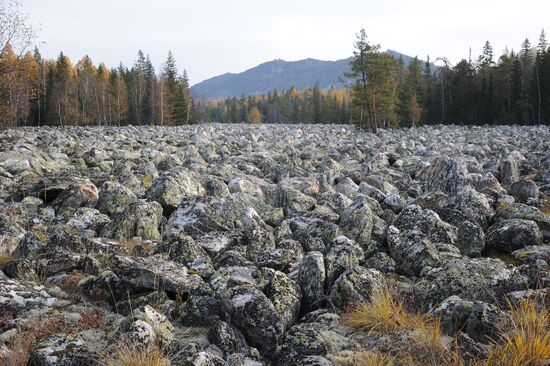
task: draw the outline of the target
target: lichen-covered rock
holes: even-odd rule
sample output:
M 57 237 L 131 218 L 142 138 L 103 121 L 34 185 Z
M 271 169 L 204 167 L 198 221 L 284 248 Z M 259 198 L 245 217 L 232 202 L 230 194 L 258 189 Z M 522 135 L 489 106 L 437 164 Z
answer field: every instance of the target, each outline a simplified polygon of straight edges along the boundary
M 530 220 L 536 222 L 543 236 L 543 239 L 546 241 L 550 240 L 550 215 L 545 214 L 535 207 L 519 203 L 513 203 L 498 212 L 493 219 L 496 221 L 515 219 Z
M 191 237 L 178 233 L 174 233 L 156 247 L 155 252 L 158 253 L 165 253 L 172 260 L 189 267 L 195 261 L 199 258 L 207 258 L 204 260 L 211 261 L 205 250 L 198 245 Z
M 294 188 L 285 181 L 282 181 L 277 184 L 276 201 L 278 207 L 282 207 L 286 218 L 298 213 L 310 211 L 315 206 L 316 202 L 315 198 L 305 194 Z
M 502 220 L 491 226 L 487 232 L 487 246 L 491 248 L 510 253 L 526 246 L 537 245 L 542 244 L 542 236 L 536 222 L 528 220 L 516 219 L 512 219 L 508 220 Z
M 226 289 L 222 297 L 222 305 L 228 321 L 235 325 L 243 333 L 249 344 L 259 349 L 265 356 L 270 357 L 275 351 L 284 331 L 284 327 L 282 321 L 270 300 L 260 290 L 248 285 L 241 285 Z
M 369 204 L 370 201 L 363 197 L 359 197 L 348 207 L 342 213 L 340 221 L 340 226 L 344 234 L 351 239 L 364 248 L 367 246 L 370 240 L 374 222 L 374 214 Z
M 210 343 L 215 345 L 227 356 L 234 353 L 238 353 L 249 354 L 249 348 L 243 335 L 237 328 L 223 321 L 220 320 L 213 323 L 208 332 L 208 339 Z
M 351 340 L 335 332 L 325 325 L 316 322 L 314 323 L 303 323 L 295 325 L 287 332 L 278 352 L 277 365 L 296 365 L 304 358 L 308 356 L 326 356 L 332 353 L 336 353 L 342 349 L 350 346 Z
M 137 201 L 136 195 L 128 188 L 126 186 L 116 182 L 110 181 L 106 181 L 101 187 L 97 204 L 97 208 L 102 212 L 110 216 L 115 216 L 123 213 L 126 208 L 133 202 Z
M 201 287 L 204 283 L 199 276 L 188 273 L 187 268 L 181 264 L 155 257 L 140 258 L 120 255 L 116 255 L 111 259 L 109 264 L 112 271 L 125 282 L 137 288 L 142 288 L 152 290 L 160 289 L 178 294 L 186 294 Z
M 101 232 L 101 236 L 109 237 L 121 240 L 137 237 L 144 239 L 159 240 L 161 237 L 159 229 L 162 219 L 162 208 L 160 204 L 156 202 L 137 201 L 131 204 L 119 215 L 114 218 L 111 223 L 104 226 Z
M 441 191 L 448 194 L 455 194 L 462 186 L 469 184 L 469 176 L 465 165 L 463 161 L 453 159 L 448 156 L 442 156 L 434 159 L 430 165 L 421 174 L 427 177 L 425 189 L 426 192 Z
M 324 294 L 326 277 L 326 273 L 323 254 L 322 253 L 313 251 L 306 254 L 303 259 L 298 270 L 298 282 L 302 291 L 302 307 L 307 312 L 318 308 L 322 306 L 324 301 Z
M 419 275 L 422 270 L 427 267 L 429 268 L 439 266 L 441 262 L 440 256 L 436 246 L 422 233 L 416 230 L 408 231 L 403 236 L 396 227 L 390 226 L 387 231 L 387 240 L 389 251 L 391 256 L 397 263 L 397 269 L 402 272 L 411 275 Z
M 247 208 L 241 212 L 241 220 L 244 226 L 244 232 L 247 242 L 247 258 L 253 262 L 256 263 L 264 259 L 268 253 L 276 248 L 275 243 L 275 239 L 272 231 L 259 216 L 253 208 Z
M 331 305 L 341 310 L 345 310 L 349 306 L 369 301 L 371 296 L 374 292 L 382 289 L 385 285 L 386 281 L 382 273 L 375 269 L 360 267 L 358 266 L 349 268 L 338 277 L 331 289 L 329 293 L 329 301 Z
M 88 348 L 83 340 L 77 337 L 66 335 L 55 335 L 45 339 L 34 346 L 31 352 L 31 362 L 33 365 L 48 366 L 71 366 L 75 365 L 90 366 L 95 365 L 95 354 Z
M 94 207 L 99 199 L 99 192 L 96 186 L 89 181 L 84 180 L 70 185 L 58 196 L 55 199 L 52 203 L 52 205 L 57 213 L 66 216 L 73 214 L 79 207 Z
M 363 249 L 345 236 L 338 236 L 332 243 L 325 256 L 326 280 L 326 287 L 330 287 L 332 284 L 346 269 L 356 267 L 360 265 L 364 258 L 364 253 Z
M 534 181 L 530 180 L 522 180 L 517 181 L 511 185 L 508 193 L 513 196 L 518 203 L 527 203 L 531 200 L 534 201 L 538 200 L 539 196 L 539 189 Z
M 454 244 L 456 237 L 456 228 L 441 220 L 438 214 L 431 210 L 423 210 L 420 206 L 414 205 L 409 205 L 403 209 L 393 222 L 393 226 L 397 228 L 401 232 L 405 234 L 411 231 L 415 231 L 419 232 L 428 239 L 433 242 Z
M 490 302 L 500 298 L 507 293 L 525 288 L 527 279 L 518 269 L 511 265 L 506 264 L 499 259 L 487 258 L 471 258 L 467 259 L 455 259 L 447 261 L 439 267 L 429 270 L 414 286 L 414 293 L 417 299 L 425 305 L 436 304 L 453 295 L 458 296 L 465 300 L 478 300 Z
M 267 275 L 270 277 L 269 282 L 264 291 L 273 304 L 273 305 L 283 324 L 284 329 L 286 330 L 298 320 L 301 304 L 301 290 L 298 284 L 283 273 L 278 271 L 273 271 Z
M 461 223 L 458 227 L 457 239 L 455 243 L 456 247 L 459 248 L 460 252 L 464 255 L 473 257 L 480 256 L 485 247 L 486 243 L 486 236 L 483 228 L 476 224 L 466 220 Z
M 132 323 L 139 321 L 142 321 L 147 324 L 151 326 L 154 331 L 157 340 L 158 340 L 163 344 L 169 344 L 174 338 L 174 328 L 172 324 L 167 320 L 166 316 L 160 313 L 149 305 L 145 305 L 133 310 L 128 321 Z
M 169 171 L 163 173 L 154 180 L 149 190 L 148 197 L 151 200 L 159 202 L 166 211 L 170 213 L 174 211 L 180 204 L 183 199 L 189 198 L 200 197 L 205 194 L 205 190 L 198 180 L 191 175 L 189 171 L 179 171 L 175 172 Z
M 501 161 L 500 166 L 500 182 L 505 185 L 509 185 L 515 182 L 519 179 L 519 170 L 518 163 L 515 157 L 510 155 L 505 159 Z
M 324 251 L 326 246 L 341 233 L 340 226 L 317 217 L 313 217 L 304 215 L 300 215 L 292 218 L 289 222 L 289 226 L 293 238 L 301 243 L 306 251 Z
M 50 291 L 47 290 L 45 286 L 36 284 L 32 282 L 0 278 L 0 314 L 11 314 L 15 316 L 21 313 L 24 313 L 30 310 L 37 309 L 48 308 L 65 305 L 64 300 L 59 298 Z

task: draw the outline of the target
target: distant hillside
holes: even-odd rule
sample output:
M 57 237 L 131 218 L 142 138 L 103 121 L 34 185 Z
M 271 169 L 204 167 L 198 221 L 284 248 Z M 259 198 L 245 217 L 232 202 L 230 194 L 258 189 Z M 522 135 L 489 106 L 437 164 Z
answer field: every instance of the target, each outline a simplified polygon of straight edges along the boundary
M 349 71 L 351 59 L 351 58 L 334 61 L 322 61 L 309 58 L 304 60 L 294 61 L 275 60 L 264 63 L 241 73 L 228 73 L 208 79 L 191 87 L 192 94 L 195 98 L 208 99 L 217 99 L 243 95 L 259 95 L 266 94 L 274 89 L 281 90 L 293 87 L 300 89 L 314 86 L 317 81 L 321 88 L 342 87 L 340 80 L 344 72 Z M 400 55 L 407 65 L 413 58 L 391 50 L 386 51 L 397 59 Z

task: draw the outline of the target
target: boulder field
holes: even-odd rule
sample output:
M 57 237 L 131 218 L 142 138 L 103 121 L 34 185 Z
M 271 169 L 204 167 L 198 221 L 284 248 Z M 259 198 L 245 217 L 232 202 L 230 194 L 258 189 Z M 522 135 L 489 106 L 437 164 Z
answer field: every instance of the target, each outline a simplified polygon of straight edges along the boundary
M 0 358 L 7 358 L 21 338 L 28 338 L 29 356 L 33 366 L 99 365 L 121 338 L 143 345 L 156 341 L 172 355 L 172 365 L 301 365 L 334 365 L 335 360 L 363 348 L 386 350 L 399 340 L 359 332 L 344 325 L 341 316 L 354 305 L 369 301 L 374 292 L 388 287 L 414 311 L 440 315 L 445 335 L 467 340 L 469 348 L 481 350 L 506 318 L 505 303 L 550 291 L 550 128 L 539 126 L 458 127 L 440 126 L 362 132 L 345 125 L 243 125 L 206 124 L 180 127 L 118 127 L 23 128 L 0 131 Z

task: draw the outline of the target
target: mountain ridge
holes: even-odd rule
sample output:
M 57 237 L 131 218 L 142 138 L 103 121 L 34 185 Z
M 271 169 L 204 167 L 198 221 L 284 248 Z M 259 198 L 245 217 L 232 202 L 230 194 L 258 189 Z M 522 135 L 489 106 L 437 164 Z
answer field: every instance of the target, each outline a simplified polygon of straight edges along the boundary
M 214 100 L 244 95 L 262 95 L 274 90 L 290 89 L 292 87 L 299 89 L 311 87 L 318 83 L 321 88 L 328 89 L 332 87 L 339 88 L 344 87 L 341 79 L 344 73 L 350 70 L 350 62 L 353 57 L 331 61 L 319 60 L 311 58 L 294 61 L 286 61 L 282 59 L 276 59 L 264 62 L 254 67 L 239 73 L 225 73 L 208 79 L 191 86 L 191 92 L 194 98 Z M 402 57 L 406 64 L 410 63 L 413 58 L 392 50 L 385 51 L 396 58 Z

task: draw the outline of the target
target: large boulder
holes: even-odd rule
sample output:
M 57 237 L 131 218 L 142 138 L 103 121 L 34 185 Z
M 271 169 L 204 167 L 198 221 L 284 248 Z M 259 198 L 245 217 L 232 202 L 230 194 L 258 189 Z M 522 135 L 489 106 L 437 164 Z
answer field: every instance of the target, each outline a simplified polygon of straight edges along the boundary
M 503 301 L 503 296 L 509 292 L 524 289 L 527 283 L 527 278 L 514 266 L 506 264 L 499 259 L 489 258 L 467 258 L 449 260 L 439 267 L 429 270 L 414 286 L 414 293 L 419 303 L 426 305 L 436 304 L 451 296 L 455 295 L 465 300 L 478 300 L 492 302 L 499 299 Z
M 369 204 L 371 202 L 365 197 L 359 197 L 348 207 L 342 213 L 340 221 L 340 226 L 344 234 L 348 237 L 364 248 L 366 248 L 369 244 L 374 223 L 374 214 Z
M 441 156 L 434 159 L 431 164 L 422 172 L 420 174 L 427 177 L 425 188 L 425 192 L 440 191 L 449 194 L 454 194 L 461 188 L 470 183 L 469 175 L 466 166 L 463 161 L 453 159 L 448 156 Z
M 301 263 L 298 270 L 298 282 L 302 291 L 302 305 L 305 311 L 313 310 L 322 307 L 324 299 L 324 293 L 326 277 L 324 258 L 322 253 L 313 251 L 306 254 Z
M 515 198 L 516 202 L 521 203 L 527 203 L 530 201 L 537 201 L 539 197 L 539 189 L 534 181 L 521 179 L 512 184 L 508 192 L 511 195 Z
M 129 205 L 137 200 L 137 196 L 127 187 L 117 182 L 107 181 L 101 187 L 97 208 L 102 212 L 110 216 L 114 216 L 122 214 Z
M 325 256 L 326 280 L 326 287 L 330 287 L 332 284 L 346 269 L 356 267 L 360 265 L 364 258 L 364 253 L 363 249 L 345 236 L 338 236 L 332 243 Z
M 359 266 L 349 268 L 339 276 L 330 290 L 328 300 L 330 304 L 338 309 L 343 310 L 350 306 L 369 301 L 373 293 L 380 290 L 384 287 L 386 282 L 382 273 L 375 269 L 365 268 Z
M 243 333 L 249 344 L 257 348 L 267 357 L 272 356 L 276 349 L 279 342 L 283 335 L 284 329 L 283 323 L 272 302 L 259 290 L 254 287 L 247 285 L 241 285 L 226 289 L 222 296 L 222 305 L 228 321 L 237 327 Z
M 543 236 L 543 240 L 546 241 L 550 240 L 550 215 L 545 214 L 535 207 L 519 203 L 513 203 L 498 211 L 492 220 L 497 221 L 512 219 L 517 219 L 530 220 L 536 222 Z
M 82 180 L 71 184 L 59 194 L 51 204 L 57 213 L 65 216 L 69 216 L 81 207 L 94 207 L 99 199 L 99 192 L 96 186 L 88 180 Z
M 140 237 L 144 239 L 159 240 L 161 237 L 159 229 L 162 221 L 162 208 L 160 204 L 156 202 L 137 201 L 131 204 L 119 215 L 113 218 L 112 222 L 104 226 L 101 232 L 102 236 L 113 238 L 119 240 L 127 240 L 136 237 Z
M 159 202 L 168 214 L 174 211 L 179 206 L 183 199 L 185 199 L 204 196 L 205 190 L 199 181 L 188 171 L 181 171 L 175 172 L 169 171 L 163 173 L 154 180 L 149 190 L 148 197 L 151 200 Z
M 157 290 L 163 290 L 178 294 L 187 294 L 192 291 L 200 288 L 204 284 L 200 277 L 189 273 L 186 267 L 178 263 L 154 257 L 149 257 L 145 258 L 116 255 L 111 259 L 109 264 L 112 271 L 125 282 L 138 289 Z
M 535 221 L 515 219 L 514 219 L 500 221 L 491 226 L 487 232 L 487 247 L 509 253 L 527 246 L 542 244 L 542 235 Z
M 246 252 L 248 259 L 255 263 L 260 261 L 265 258 L 268 253 L 276 248 L 275 243 L 275 239 L 271 229 L 259 216 L 253 208 L 245 208 L 241 214 L 241 220 L 244 226 L 244 233 L 246 240 L 247 247 Z

